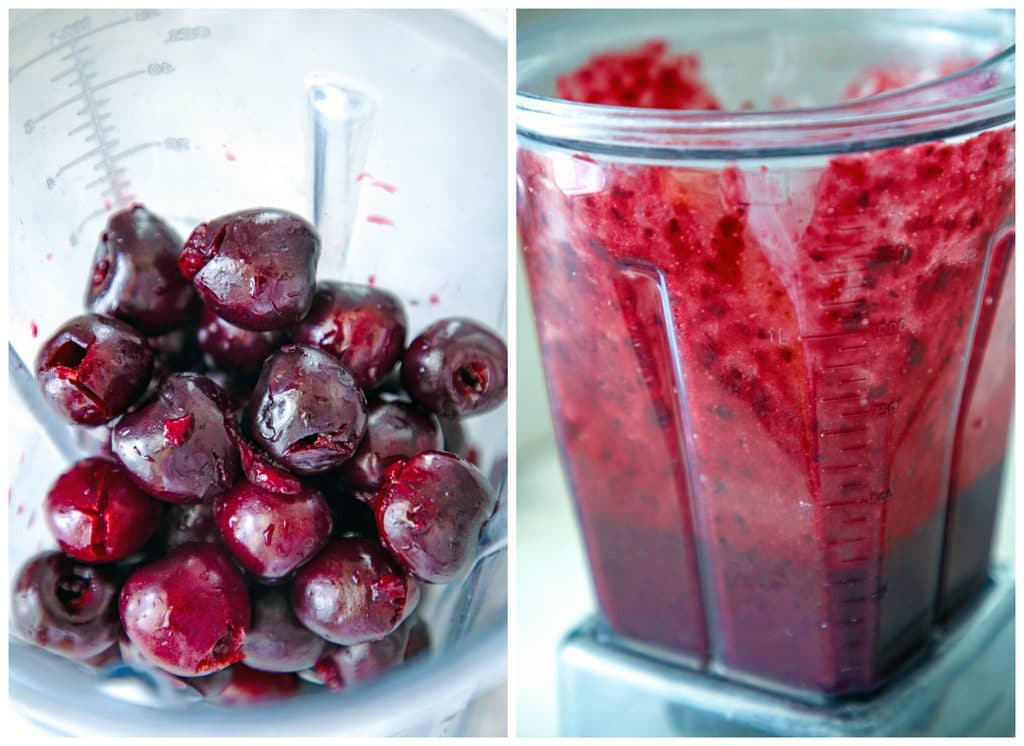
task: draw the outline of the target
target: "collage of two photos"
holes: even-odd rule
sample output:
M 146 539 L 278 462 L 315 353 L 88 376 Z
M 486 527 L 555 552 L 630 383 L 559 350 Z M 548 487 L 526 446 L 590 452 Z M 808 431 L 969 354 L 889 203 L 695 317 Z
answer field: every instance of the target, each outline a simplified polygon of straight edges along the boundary
M 1015 11 L 1001 10 L 448 9 L 274 10 L 138 9 L 9 11 L 9 712 L 19 736 L 421 736 L 425 737 L 1014 736 Z

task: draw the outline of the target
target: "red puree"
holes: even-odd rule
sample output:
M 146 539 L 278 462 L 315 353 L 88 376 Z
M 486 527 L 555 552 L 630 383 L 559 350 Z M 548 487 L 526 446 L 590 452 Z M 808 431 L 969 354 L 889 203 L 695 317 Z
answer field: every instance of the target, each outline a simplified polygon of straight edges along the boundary
M 664 41 L 652 41 L 630 51 L 596 55 L 585 67 L 557 79 L 559 97 L 585 103 L 650 108 L 715 110 L 723 108 L 699 78 L 700 64 L 697 55 L 675 55 L 668 52 Z
M 1011 408 L 1013 373 L 1013 128 L 964 139 L 834 158 L 819 166 L 748 170 L 612 164 L 551 149 L 519 152 L 519 220 L 558 435 L 578 506 L 600 604 L 611 625 L 623 635 L 749 677 L 827 694 L 870 690 L 927 638 L 937 613 L 952 613 L 985 579 Z M 609 91 L 622 89 L 627 101 L 715 101 L 696 78 L 697 60 L 681 56 L 673 94 L 610 83 L 598 73 L 623 69 L 652 86 L 664 79 L 664 47 L 647 45 L 637 53 L 605 56 L 558 82 L 561 94 L 613 103 Z M 644 77 L 633 63 L 645 58 L 661 72 Z M 601 80 L 599 93 L 588 96 L 587 80 Z

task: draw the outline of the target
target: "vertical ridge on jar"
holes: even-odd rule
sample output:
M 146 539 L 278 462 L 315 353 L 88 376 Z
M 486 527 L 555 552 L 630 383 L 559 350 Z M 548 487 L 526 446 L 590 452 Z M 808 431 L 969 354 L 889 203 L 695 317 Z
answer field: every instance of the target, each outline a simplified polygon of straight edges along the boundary
M 1015 230 L 1012 221 L 1002 226 L 991 239 L 992 258 L 970 354 L 956 432 L 950 481 L 937 614 L 944 619 L 953 614 L 983 586 L 987 578 L 990 551 L 1002 484 L 1013 403 L 1014 374 Z
M 682 512 L 688 503 L 679 450 L 678 420 L 668 408 L 675 393 L 662 364 L 645 364 L 637 355 L 664 355 L 663 350 L 647 350 L 645 342 L 638 345 L 633 333 L 648 334 L 637 313 L 661 313 L 657 293 L 623 280 L 621 265 L 597 239 L 589 242 L 572 219 L 572 200 L 601 190 L 604 178 L 601 166 L 561 155 L 543 156 L 520 150 L 520 226 L 558 442 L 578 509 L 599 603 L 612 628 L 627 637 L 658 645 L 685 656 L 703 660 L 707 649 L 692 529 Z
M 713 658 L 720 647 L 712 584 L 708 582 L 706 562 L 696 537 L 694 516 L 697 509 L 693 502 L 692 475 L 687 467 L 686 438 L 688 431 L 685 412 L 685 373 L 675 338 L 675 326 L 664 275 L 656 268 L 646 263 L 626 262 L 620 265 L 615 284 L 621 309 L 631 336 L 637 364 L 642 372 L 661 425 L 665 444 L 665 456 L 670 459 L 678 505 L 682 555 L 678 559 L 684 583 L 677 591 L 690 601 L 683 616 Z M 665 620 L 666 624 L 681 624 L 682 620 L 675 622 Z

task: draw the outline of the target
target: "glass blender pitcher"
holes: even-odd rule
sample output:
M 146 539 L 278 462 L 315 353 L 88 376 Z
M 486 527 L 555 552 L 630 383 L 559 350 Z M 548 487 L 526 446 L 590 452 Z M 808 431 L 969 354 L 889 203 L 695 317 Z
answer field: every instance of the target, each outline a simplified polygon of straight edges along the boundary
M 989 557 L 1006 454 L 1013 394 L 1014 100 L 1013 13 L 920 12 L 617 12 L 557 13 L 520 18 L 518 49 L 518 220 L 555 426 L 586 545 L 601 617 L 570 635 L 562 657 L 563 726 L 571 734 L 743 734 L 942 733 L 940 718 L 895 721 L 893 712 L 935 712 L 911 692 L 948 692 L 956 639 L 975 645 L 961 662 L 1012 640 L 1012 581 L 990 572 Z M 1006 716 L 1009 657 L 1005 658 L 988 724 Z M 673 91 L 700 103 L 673 109 L 629 106 Z M 980 712 L 990 705 L 978 688 L 968 698 Z M 851 722 L 847 701 L 867 704 Z M 649 714 L 660 706 L 674 715 L 666 721 Z
M 185 237 L 202 220 L 246 207 L 273 206 L 296 212 L 317 224 L 323 244 L 318 277 L 381 285 L 404 298 L 411 335 L 438 318 L 467 315 L 506 335 L 506 61 L 504 40 L 458 12 L 338 11 L 95 11 L 17 12 L 12 19 L 10 63 L 11 227 L 10 241 L 11 471 L 9 558 L 13 574 L 30 555 L 53 544 L 41 516 L 41 503 L 54 478 L 88 449 L 39 402 L 29 369 L 43 340 L 67 319 L 82 312 L 88 267 L 107 216 L 137 200 L 167 220 Z M 11 699 L 20 712 L 48 729 L 67 734 L 203 735 L 284 733 L 290 735 L 433 735 L 459 733 L 466 703 L 504 677 L 506 654 L 505 510 L 485 527 L 480 558 L 461 582 L 429 588 L 422 605 L 434 652 L 359 690 L 339 696 L 315 689 L 284 703 L 239 711 L 188 701 L 136 676 L 96 674 L 12 639 L 10 645 Z M 504 497 L 507 411 L 503 408 L 465 422 L 468 440 L 480 454 L 480 464 Z

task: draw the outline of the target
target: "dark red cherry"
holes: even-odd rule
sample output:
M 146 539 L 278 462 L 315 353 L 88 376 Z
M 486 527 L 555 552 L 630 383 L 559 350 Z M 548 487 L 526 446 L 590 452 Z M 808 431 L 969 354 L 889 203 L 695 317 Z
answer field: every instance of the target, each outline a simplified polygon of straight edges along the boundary
M 507 390 L 507 350 L 505 344 L 493 333 L 472 321 L 457 318 L 438 321 L 428 327 L 410 344 L 404 355 L 402 367 L 402 384 L 413 399 L 443 418 L 482 413 L 494 409 L 505 401 Z
M 196 228 L 186 242 L 179 261 L 181 273 L 191 281 L 205 305 L 219 317 L 244 329 L 259 331 L 283 329 L 302 320 L 310 309 L 314 294 L 316 269 L 320 251 L 320 241 L 313 227 L 299 216 L 280 210 L 260 208 L 241 211 L 217 218 Z
M 414 618 L 409 618 L 399 628 L 382 639 L 349 646 L 331 646 L 313 667 L 313 672 L 319 681 L 333 691 L 348 690 L 373 680 L 402 663 L 405 659 Z
M 277 588 L 254 589 L 251 624 L 243 646 L 246 665 L 255 669 L 274 672 L 295 672 L 310 668 L 321 656 L 328 643 L 299 622 L 293 611 L 287 593 Z
M 195 317 L 199 307 L 198 299 L 189 281 L 182 276 L 178 268 L 178 260 L 182 245 L 181 237 L 165 222 L 141 205 L 137 204 L 111 215 L 97 247 L 86 295 L 86 305 L 90 311 L 119 318 L 147 335 L 161 335 L 186 324 Z
M 168 502 L 193 503 L 207 501 L 229 489 L 239 474 L 239 454 L 231 431 L 234 427 L 225 392 L 206 377 L 194 374 L 175 374 L 167 377 L 154 400 L 138 411 L 125 416 L 114 429 L 111 440 L 112 451 L 134 479 L 149 495 Z
M 337 468 L 352 456 L 365 432 L 367 421 L 365 396 L 346 369 L 331 356 L 317 349 L 289 344 L 266 361 L 252 395 L 247 420 L 251 436 L 273 459 L 298 475 L 308 475 Z
M 367 430 L 355 454 L 342 466 L 341 475 L 353 490 L 376 492 L 384 482 L 386 469 L 398 459 L 411 457 L 423 451 L 438 450 L 442 447 L 442 436 L 440 424 L 435 416 L 417 405 L 408 402 L 378 400 L 371 403 L 368 410 Z
M 214 518 L 212 503 L 167 505 L 160 535 L 168 550 L 189 542 L 221 543 L 222 539 Z
M 145 339 L 129 325 L 116 319 L 90 314 L 73 318 L 63 326 L 41 347 L 36 366 L 37 378 L 44 397 L 59 414 L 77 425 L 104 425 L 124 411 L 145 391 L 153 369 L 153 353 Z
M 106 568 L 84 564 L 57 552 L 45 552 L 31 558 L 20 570 L 15 578 L 11 607 L 12 629 L 21 637 L 45 649 L 71 659 L 86 661 L 102 653 L 115 643 L 118 635 L 117 586 L 114 575 Z
M 324 550 L 298 571 L 290 589 L 292 605 L 298 619 L 309 629 L 328 640 L 343 645 L 353 645 L 383 638 L 392 632 L 414 611 L 419 600 L 419 587 L 391 558 L 376 540 L 352 537 L 332 540 Z
M 277 673 L 258 670 L 239 662 L 222 673 L 226 676 L 226 681 L 214 691 L 206 692 L 207 700 L 220 705 L 238 706 L 262 704 L 290 699 L 299 693 L 301 681 L 294 673 Z
M 45 509 L 48 526 L 63 552 L 78 560 L 93 563 L 114 562 L 126 558 L 140 550 L 153 534 L 160 522 L 162 506 L 143 492 L 119 464 L 102 458 L 90 458 L 78 462 L 58 478 L 46 496 Z
M 321 281 L 318 285 L 312 308 L 306 317 L 292 332 L 293 342 L 316 347 L 336 357 L 350 372 L 358 385 L 365 389 L 376 386 L 394 367 L 404 351 L 408 321 L 399 297 L 387 291 L 374 287 L 349 283 Z
M 395 558 L 418 578 L 433 583 L 447 583 L 459 576 L 475 558 L 482 527 L 495 511 L 497 498 L 485 476 L 467 461 L 450 453 L 426 452 L 405 461 L 396 462 L 388 471 L 385 483 L 373 504 L 381 540 Z
M 258 373 L 265 359 L 280 347 L 285 341 L 286 335 L 283 330 L 261 331 L 250 331 L 234 325 L 222 319 L 207 308 L 202 309 L 197 334 L 198 343 L 208 366 L 227 371 L 236 371 L 246 373 Z
M 242 576 L 223 550 L 212 544 L 190 543 L 178 547 L 161 559 L 138 568 L 126 581 L 120 595 L 120 615 L 124 631 L 146 659 L 168 672 L 181 676 L 196 676 L 218 671 L 242 659 L 242 648 L 250 620 L 250 601 Z
M 226 494 L 217 497 L 214 504 L 215 519 L 226 547 L 245 570 L 258 578 L 272 581 L 283 579 L 315 555 L 327 542 L 333 528 L 330 508 L 324 496 L 314 488 L 306 486 L 298 494 L 289 495 L 273 492 L 242 479 Z

